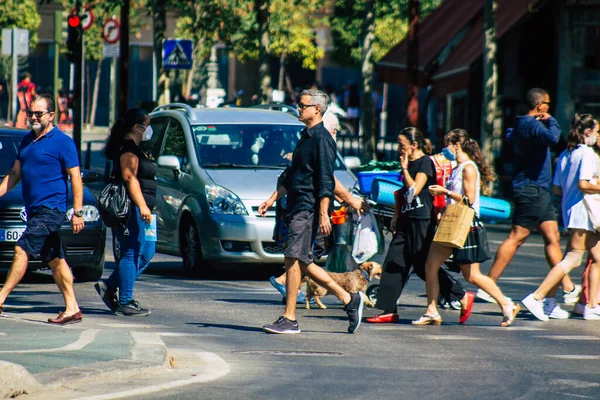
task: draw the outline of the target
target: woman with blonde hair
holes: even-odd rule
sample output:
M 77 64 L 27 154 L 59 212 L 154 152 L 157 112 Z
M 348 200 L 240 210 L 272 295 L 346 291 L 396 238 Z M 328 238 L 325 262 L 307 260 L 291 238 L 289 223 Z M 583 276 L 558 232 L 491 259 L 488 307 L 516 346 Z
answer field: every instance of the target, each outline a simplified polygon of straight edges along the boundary
M 475 211 L 475 216 L 471 229 L 483 229 L 478 223 L 478 218 L 480 203 L 480 192 L 487 193 L 487 184 L 495 179 L 495 174 L 486 161 L 476 141 L 470 138 L 467 132 L 462 129 L 453 129 L 445 135 L 444 141 L 447 145 L 443 151 L 447 159 L 457 161 L 457 167 L 454 168 L 446 186 L 433 185 L 428 188 L 433 196 L 445 194 L 451 203 L 457 203 L 467 199 Z M 426 286 L 428 307 L 426 313 L 417 320 L 412 322 L 415 325 L 439 325 L 442 321 L 437 308 L 437 302 L 439 294 L 439 287 L 438 274 L 441 266 L 451 255 L 459 265 L 464 278 L 469 282 L 481 288 L 491 295 L 501 307 L 503 315 L 501 326 L 507 326 L 511 325 L 520 309 L 519 305 L 512 302 L 504 295 L 493 280 L 481 273 L 479 263 L 489 259 L 489 255 L 475 259 L 458 259 L 459 250 L 445 247 L 433 242 L 430 248 L 425 266 L 426 272 Z M 464 322 L 467 318 L 461 318 L 460 323 Z

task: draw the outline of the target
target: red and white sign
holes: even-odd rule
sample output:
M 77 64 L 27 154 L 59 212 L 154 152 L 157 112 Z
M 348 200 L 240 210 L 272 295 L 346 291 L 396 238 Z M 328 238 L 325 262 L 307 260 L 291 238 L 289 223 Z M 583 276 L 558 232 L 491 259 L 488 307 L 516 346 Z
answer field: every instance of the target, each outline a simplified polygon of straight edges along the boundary
M 119 40 L 120 36 L 120 25 L 117 19 L 113 18 L 110 18 L 104 22 L 102 31 L 102 35 L 105 42 L 110 44 L 115 43 Z
M 90 7 L 88 6 L 84 6 L 81 17 L 81 26 L 84 31 L 88 30 L 92 25 L 94 21 L 94 15 Z

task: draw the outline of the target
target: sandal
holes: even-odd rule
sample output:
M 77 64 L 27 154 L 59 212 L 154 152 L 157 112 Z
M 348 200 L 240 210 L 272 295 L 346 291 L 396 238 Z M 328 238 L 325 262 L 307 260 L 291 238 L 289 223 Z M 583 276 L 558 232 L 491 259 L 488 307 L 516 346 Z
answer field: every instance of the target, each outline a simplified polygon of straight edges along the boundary
M 519 304 L 517 303 L 513 303 L 511 310 L 509 314 L 504 314 L 501 324 L 502 327 L 507 327 L 511 325 L 514 321 L 521 308 Z
M 0 314 L 2 314 L 4 304 L 0 304 Z
M 440 315 L 439 314 L 435 315 L 430 315 L 424 314 L 417 320 L 412 322 L 413 325 L 441 325 L 442 321 L 442 319 Z

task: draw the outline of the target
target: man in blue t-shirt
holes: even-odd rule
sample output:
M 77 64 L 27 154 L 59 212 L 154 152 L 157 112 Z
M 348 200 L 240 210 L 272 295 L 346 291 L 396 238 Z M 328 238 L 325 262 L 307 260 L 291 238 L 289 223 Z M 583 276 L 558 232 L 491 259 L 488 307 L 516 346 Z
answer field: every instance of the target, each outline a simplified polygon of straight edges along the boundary
M 27 214 L 27 227 L 15 246 L 15 252 L 12 265 L 4 285 L 0 291 L 0 313 L 7 297 L 24 276 L 30 257 L 40 259 L 51 267 L 54 278 L 65 300 L 66 309 L 55 318 L 48 319 L 48 323 L 61 325 L 82 322 L 82 314 L 75 298 L 72 273 L 64 258 L 64 253 L 59 231 L 65 219 L 68 192 L 67 175 L 71 178 L 74 211 L 71 221 L 71 228 L 76 235 L 84 228 L 83 211 L 83 187 L 76 148 L 72 139 L 52 124 L 55 114 L 55 101 L 49 94 L 43 94 L 34 99 L 27 113 L 33 130 L 23 138 L 13 168 L 0 184 L 0 198 L 12 189 L 21 181 L 23 197 Z
M 549 114 L 550 96 L 544 89 L 535 88 L 528 91 L 527 96 L 528 113 L 517 118 L 516 126 L 511 135 L 514 155 L 514 173 L 512 181 L 514 209 L 513 224 L 508 237 L 497 250 L 493 265 L 488 275 L 496 282 L 510 262 L 519 247 L 526 241 L 532 230 L 537 228 L 544 238 L 546 257 L 550 268 L 559 263 L 563 256 L 560 246 L 560 237 L 555 209 L 552 203 L 550 188 L 552 180 L 552 166 L 549 146 L 557 144 L 561 135 L 559 123 Z M 562 310 L 554 300 L 557 287 L 549 295 L 544 309 L 548 317 L 562 319 L 570 317 L 567 311 Z M 566 295 L 577 289 L 567 274 L 562 282 Z M 477 296 L 487 300 L 486 293 L 479 290 Z

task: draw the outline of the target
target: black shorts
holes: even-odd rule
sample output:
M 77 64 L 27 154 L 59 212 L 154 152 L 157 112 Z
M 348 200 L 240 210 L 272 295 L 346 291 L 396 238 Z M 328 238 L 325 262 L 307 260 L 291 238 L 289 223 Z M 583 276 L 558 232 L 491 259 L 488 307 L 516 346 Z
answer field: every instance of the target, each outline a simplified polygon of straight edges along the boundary
M 33 211 L 28 218 L 26 229 L 16 244 L 20 247 L 32 257 L 36 259 L 40 259 L 44 262 L 48 262 L 56 258 L 64 259 L 64 252 L 59 233 L 61 227 L 65 221 L 65 212 L 44 207 L 40 207 Z
M 552 197 L 550 191 L 533 184 L 530 184 L 513 190 L 514 213 L 513 218 L 513 225 L 520 226 L 532 231 L 544 222 L 557 220 L 556 211 L 552 202 Z
M 314 259 L 313 254 L 314 244 L 318 229 L 318 221 L 313 210 L 306 210 L 300 211 L 287 218 L 288 233 L 286 246 L 284 250 L 284 256 L 287 258 L 297 259 L 306 264 L 312 263 Z

